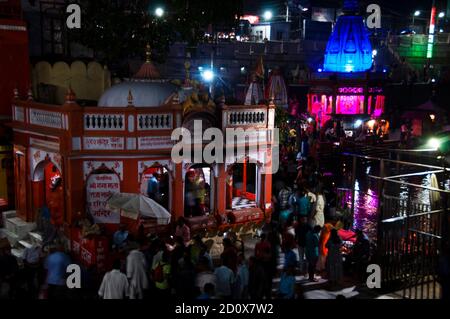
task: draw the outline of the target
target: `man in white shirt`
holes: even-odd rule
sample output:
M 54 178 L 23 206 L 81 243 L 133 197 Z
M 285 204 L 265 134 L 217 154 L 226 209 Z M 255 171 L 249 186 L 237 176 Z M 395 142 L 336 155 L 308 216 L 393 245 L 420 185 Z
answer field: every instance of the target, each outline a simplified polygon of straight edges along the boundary
M 105 299 L 124 299 L 125 297 L 129 297 L 129 285 L 128 280 L 125 274 L 120 271 L 120 260 L 116 260 L 113 265 L 113 269 L 109 272 L 104 275 L 100 288 L 98 292 L 99 296 Z
M 140 249 L 136 249 L 131 251 L 127 257 L 126 262 L 126 266 L 127 276 L 129 280 L 130 288 L 130 299 L 144 299 L 144 293 L 149 287 L 149 283 L 147 275 L 147 265 L 146 261 L 145 256 Z

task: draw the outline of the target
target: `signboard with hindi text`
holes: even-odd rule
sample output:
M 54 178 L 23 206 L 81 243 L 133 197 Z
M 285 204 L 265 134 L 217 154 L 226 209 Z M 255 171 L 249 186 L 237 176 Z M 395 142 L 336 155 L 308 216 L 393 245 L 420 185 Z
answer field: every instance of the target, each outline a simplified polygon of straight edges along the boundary
M 125 145 L 124 138 L 122 137 L 85 137 L 83 138 L 84 144 L 84 149 L 87 150 L 124 150 Z
M 87 185 L 87 206 L 89 212 L 93 218 L 95 223 L 104 224 L 116 224 L 120 223 L 120 212 L 116 210 L 112 210 L 107 207 L 107 200 L 112 194 L 120 192 L 120 178 L 115 174 L 93 174 L 88 178 Z
M 147 137 L 142 137 L 138 138 L 138 146 L 139 150 L 149 150 L 156 149 L 154 150 L 165 149 L 170 149 L 174 146 L 174 141 L 171 140 L 171 136 L 145 136 Z

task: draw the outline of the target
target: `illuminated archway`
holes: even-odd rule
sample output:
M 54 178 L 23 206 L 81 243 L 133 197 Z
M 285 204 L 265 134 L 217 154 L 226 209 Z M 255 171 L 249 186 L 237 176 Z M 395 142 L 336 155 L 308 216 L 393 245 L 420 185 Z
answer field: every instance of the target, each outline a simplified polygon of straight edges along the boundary
M 170 212 L 171 202 L 170 200 L 171 196 L 170 191 L 171 193 L 171 177 L 169 171 L 165 166 L 155 163 L 155 164 L 147 168 L 142 172 L 140 186 L 140 193 L 156 201 Z
M 206 164 L 197 164 L 191 166 L 186 172 L 185 176 L 184 195 L 184 212 L 186 217 L 191 217 L 209 215 L 214 209 L 213 202 L 214 204 L 214 173 L 212 167 Z
M 32 183 L 33 193 L 32 191 L 33 205 L 33 209 L 49 209 L 51 223 L 58 226 L 63 224 L 64 218 L 64 188 L 62 174 L 57 165 L 53 163 L 50 159 L 46 158 L 45 160 L 38 163 L 33 173 Z
M 259 173 L 258 164 L 257 164 L 247 158 L 241 162 L 237 162 L 229 166 L 227 170 L 226 204 L 226 208 L 234 210 L 248 208 L 257 207 L 259 200 L 259 189 L 261 182 Z

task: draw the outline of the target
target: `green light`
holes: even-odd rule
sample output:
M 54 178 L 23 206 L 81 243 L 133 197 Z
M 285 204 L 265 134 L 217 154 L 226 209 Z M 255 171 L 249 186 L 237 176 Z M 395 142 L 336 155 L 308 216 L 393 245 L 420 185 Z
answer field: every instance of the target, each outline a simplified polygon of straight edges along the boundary
M 428 43 L 427 48 L 427 58 L 432 58 L 433 56 L 433 45 L 434 47 L 433 43 Z
M 434 150 L 438 150 L 439 149 L 441 145 L 441 141 L 439 139 L 435 138 L 431 138 L 428 142 L 427 145 Z

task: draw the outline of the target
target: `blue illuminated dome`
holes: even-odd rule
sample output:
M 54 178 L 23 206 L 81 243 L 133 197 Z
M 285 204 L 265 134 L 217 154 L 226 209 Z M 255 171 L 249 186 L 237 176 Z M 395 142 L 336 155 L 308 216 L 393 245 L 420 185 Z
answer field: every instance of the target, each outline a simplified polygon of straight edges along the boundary
M 363 72 L 369 70 L 372 66 L 372 48 L 364 22 L 362 17 L 357 14 L 358 10 L 358 2 L 355 0 L 346 0 L 343 8 L 344 14 L 338 18 L 336 25 L 328 42 L 325 54 L 324 65 L 324 71 L 331 72 Z

